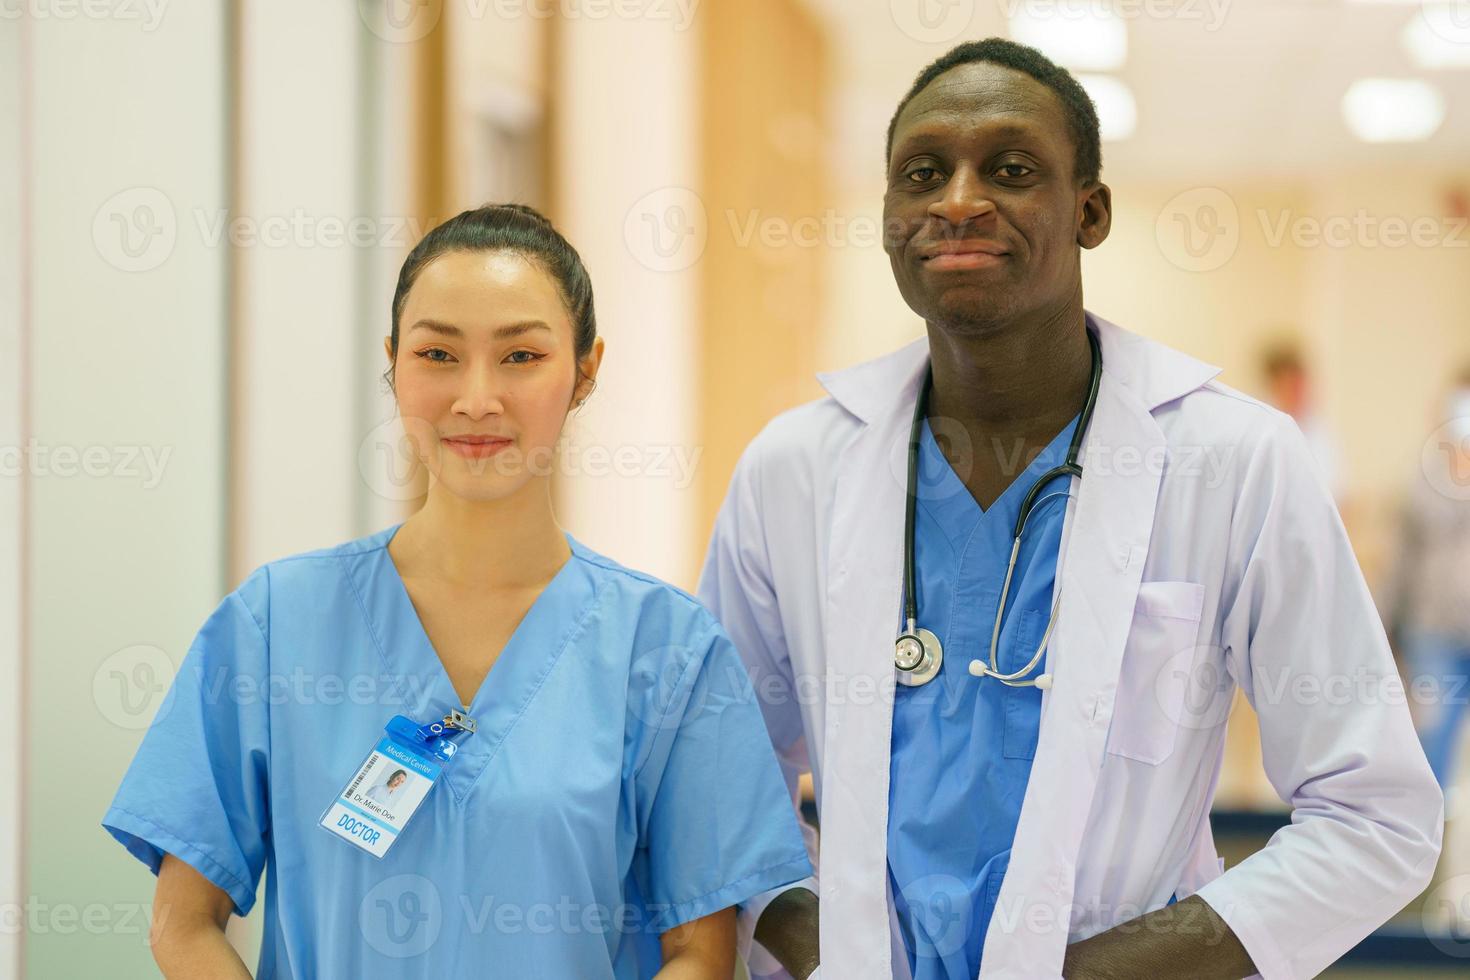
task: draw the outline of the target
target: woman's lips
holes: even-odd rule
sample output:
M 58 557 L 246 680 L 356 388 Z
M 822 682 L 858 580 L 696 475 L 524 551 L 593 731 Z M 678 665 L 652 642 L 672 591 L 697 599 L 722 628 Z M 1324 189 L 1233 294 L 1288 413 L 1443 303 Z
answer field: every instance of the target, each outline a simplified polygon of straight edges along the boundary
M 466 458 L 484 458 L 492 456 L 513 444 L 513 440 L 508 438 L 486 437 L 450 437 L 441 440 L 446 446 L 459 455 Z

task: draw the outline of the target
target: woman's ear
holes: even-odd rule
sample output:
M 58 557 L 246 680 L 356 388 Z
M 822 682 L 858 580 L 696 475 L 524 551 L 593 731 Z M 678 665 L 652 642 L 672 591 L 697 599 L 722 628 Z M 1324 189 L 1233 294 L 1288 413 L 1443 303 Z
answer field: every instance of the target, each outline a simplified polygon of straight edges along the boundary
M 591 395 L 596 386 L 596 381 L 605 349 L 603 337 L 596 337 L 590 351 L 578 361 L 579 375 L 573 398 L 573 405 L 579 407 Z
M 387 367 L 383 373 L 382 378 L 396 398 L 395 377 L 396 359 L 394 353 L 391 334 L 384 337 L 384 349 L 387 361 Z

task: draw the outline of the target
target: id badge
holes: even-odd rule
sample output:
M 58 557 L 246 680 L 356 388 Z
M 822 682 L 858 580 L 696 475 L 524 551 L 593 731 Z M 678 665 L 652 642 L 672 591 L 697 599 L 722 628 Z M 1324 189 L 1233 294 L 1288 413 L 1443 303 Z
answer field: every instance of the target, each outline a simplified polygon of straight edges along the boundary
M 403 715 L 394 716 L 387 724 L 384 734 L 322 816 L 319 826 L 376 857 L 385 855 L 433 787 L 459 747 L 449 736 L 459 731 L 474 733 L 474 720 L 454 710 L 442 721 L 420 726 Z

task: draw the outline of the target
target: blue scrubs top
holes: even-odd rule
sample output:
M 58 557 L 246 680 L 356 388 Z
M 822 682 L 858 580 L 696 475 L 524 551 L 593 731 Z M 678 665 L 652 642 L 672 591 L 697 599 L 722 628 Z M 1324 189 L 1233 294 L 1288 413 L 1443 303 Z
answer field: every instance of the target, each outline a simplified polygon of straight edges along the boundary
M 386 855 L 377 859 L 317 825 L 395 713 L 430 722 L 460 705 L 385 546 L 397 526 L 361 540 L 267 564 L 224 599 L 200 631 L 102 823 L 156 874 L 164 851 L 180 857 L 229 894 L 239 915 L 251 910 L 262 871 L 268 872 L 258 978 L 428 976 L 648 978 L 660 967 L 659 933 L 812 873 L 760 712 L 737 652 L 714 618 L 685 593 L 605 559 L 568 538 L 573 552 L 518 627 L 468 709 L 478 724 Z
M 926 421 L 922 431 L 915 530 L 915 553 L 919 624 L 939 637 L 944 653 L 941 673 L 926 686 L 898 687 L 892 727 L 888 835 L 889 878 L 914 980 L 973 980 L 978 974 L 984 940 L 1007 864 L 1037 742 L 1042 694 L 1034 687 L 1015 688 L 967 673 L 971 659 L 988 660 L 992 630 L 1021 502 L 1037 478 L 1063 461 L 1078 420 L 1072 420 L 986 511 L 981 508 L 940 450 Z M 1025 528 L 997 653 L 999 670 L 1014 673 L 1030 660 L 1045 631 L 1051 607 L 1066 499 L 1059 495 L 1037 504 Z M 1040 496 L 1069 489 L 1069 477 L 1051 479 Z M 1031 675 L 1045 669 L 1045 657 Z

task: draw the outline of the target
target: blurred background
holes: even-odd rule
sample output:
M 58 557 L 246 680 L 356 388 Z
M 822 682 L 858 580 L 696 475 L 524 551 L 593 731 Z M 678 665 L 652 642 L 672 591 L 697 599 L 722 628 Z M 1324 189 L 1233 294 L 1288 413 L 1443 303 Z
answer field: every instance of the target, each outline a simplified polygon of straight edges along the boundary
M 1401 977 L 1470 972 L 1470 870 L 1463 718 L 1470 658 L 1470 528 L 1470 1 L 1222 0 L 246 0 L 0 0 L 0 734 L 17 754 L 0 776 L 0 977 L 154 976 L 146 941 L 153 880 L 97 824 L 190 639 L 219 599 L 263 561 L 374 532 L 412 512 L 423 492 L 380 376 L 396 269 L 426 228 L 479 202 L 517 200 L 543 208 L 581 251 L 592 274 L 608 354 L 597 393 L 572 423 L 556 491 L 562 524 L 589 546 L 690 589 L 737 454 L 774 413 L 821 395 L 813 373 L 871 358 L 921 334 L 894 287 L 880 240 L 884 128 L 920 67 L 962 40 L 1002 34 L 1037 46 L 1081 76 L 1099 106 L 1116 215 L 1110 240 L 1083 260 L 1090 310 L 1224 368 L 1223 380 L 1291 411 L 1310 438 L 1396 642 L 1410 702 L 1449 794 L 1450 833 L 1436 884 L 1331 975 Z M 1216 803 L 1215 835 L 1230 864 L 1264 843 L 1286 812 L 1262 773 L 1248 705 L 1230 720 L 1230 754 Z M 230 925 L 253 964 L 260 915 Z

